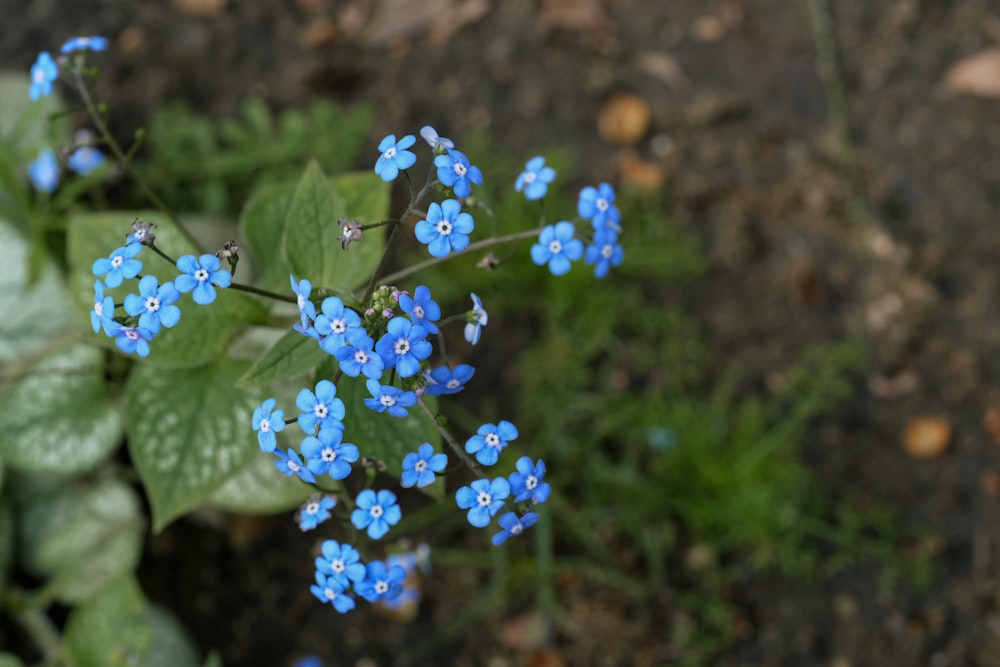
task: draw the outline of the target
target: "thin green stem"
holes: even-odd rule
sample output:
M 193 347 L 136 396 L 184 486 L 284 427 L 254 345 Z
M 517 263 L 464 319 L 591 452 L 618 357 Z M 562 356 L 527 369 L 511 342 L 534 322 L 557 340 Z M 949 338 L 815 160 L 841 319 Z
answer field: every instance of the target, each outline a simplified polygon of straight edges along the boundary
M 541 230 L 533 229 L 498 237 L 488 238 L 469 245 L 465 250 L 452 253 L 445 257 L 439 258 L 431 258 L 391 274 L 383 278 L 384 283 L 395 283 L 409 276 L 448 260 L 470 253 L 501 244 L 529 238 L 537 237 Z
M 481 479 L 487 478 L 480 468 L 467 454 L 450 431 L 450 430 L 440 424 L 432 411 L 421 398 L 419 404 L 425 414 L 438 430 L 449 446 L 463 463 Z
M 177 217 L 156 193 L 149 186 L 145 181 L 131 166 L 130 156 L 126 154 L 111 133 L 91 96 L 87 86 L 78 70 L 74 69 L 74 81 L 88 113 L 95 125 L 101 138 L 115 158 L 121 169 L 129 175 L 146 198 L 169 219 L 170 219 L 186 239 L 196 248 L 201 247 L 196 238 L 188 231 Z
M 297 297 L 277 293 L 267 290 L 240 283 L 231 283 L 229 288 L 234 290 L 262 296 L 276 300 L 297 304 Z

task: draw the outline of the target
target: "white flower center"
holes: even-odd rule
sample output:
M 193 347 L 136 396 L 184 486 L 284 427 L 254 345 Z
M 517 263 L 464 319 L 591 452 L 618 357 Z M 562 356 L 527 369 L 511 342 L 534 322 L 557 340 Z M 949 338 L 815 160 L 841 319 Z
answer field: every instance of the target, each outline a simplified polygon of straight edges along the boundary
M 295 461 L 291 460 L 289 460 L 287 464 L 289 469 L 293 472 L 298 473 L 300 469 L 300 467 Z
M 398 338 L 394 345 L 394 352 L 397 356 L 401 356 L 407 354 L 410 350 L 410 343 L 408 339 L 404 338 Z
M 359 350 L 355 352 L 354 358 L 356 362 L 362 365 L 367 364 L 369 359 L 368 353 L 363 350 Z
M 94 306 L 94 310 L 98 317 L 102 317 L 104 316 L 103 309 L 103 303 L 99 302 L 97 302 Z
M 595 206 L 599 211 L 603 212 L 607 211 L 610 205 L 607 199 L 603 198 L 597 198 L 595 202 Z
M 397 147 L 392 147 L 383 152 L 383 157 L 389 160 L 393 159 L 397 153 Z
M 146 298 L 145 307 L 146 311 L 150 313 L 156 313 L 160 308 L 160 298 L 153 296 Z
M 343 334 L 347 329 L 347 325 L 344 319 L 339 318 L 331 321 L 331 331 L 336 334 Z
M 454 389 L 461 386 L 461 382 L 456 378 L 452 378 L 446 383 L 446 387 L 450 389 Z
M 525 483 L 525 487 L 529 490 L 533 490 L 537 487 L 538 483 L 538 479 L 535 475 L 531 475 L 527 477 Z
M 523 531 L 523 525 L 519 522 L 512 527 L 508 530 L 512 535 L 516 535 Z
M 337 559 L 331 562 L 331 571 L 338 574 L 343 573 L 346 569 L 346 565 L 342 559 Z
M 322 419 L 327 418 L 329 411 L 326 405 L 322 403 L 318 403 L 314 408 L 314 414 L 317 418 Z
M 297 305 L 299 309 L 300 310 L 304 309 L 304 307 L 306 303 L 306 299 L 302 294 L 298 294 L 297 297 Z
M 460 178 L 464 178 L 467 172 L 467 168 L 463 164 L 456 162 L 453 167 L 454 173 Z
M 414 317 L 419 320 L 424 318 L 424 309 L 419 305 L 414 304 L 412 311 Z
M 490 433 L 485 436 L 485 441 L 488 447 L 499 448 L 501 445 L 501 440 L 497 433 Z
M 199 282 L 206 282 L 209 278 L 209 272 L 203 268 L 199 268 L 194 274 L 194 278 Z
M 260 422 L 260 430 L 262 433 L 266 433 L 270 431 L 271 427 L 269 419 L 264 418 Z
M 537 177 L 537 174 L 533 172 L 526 172 L 523 177 L 523 181 L 525 185 L 531 184 Z
M 477 504 L 482 507 L 488 507 L 492 504 L 493 500 L 491 494 L 485 491 L 480 491 L 477 496 Z
M 324 594 L 327 599 L 331 601 L 334 600 L 337 595 L 336 591 L 329 587 L 324 588 Z
M 426 460 L 419 460 L 414 466 L 414 470 L 419 473 L 421 473 L 427 470 L 427 466 L 428 464 Z
M 115 255 L 111 260 L 111 264 L 113 268 L 120 268 L 126 259 L 121 255 Z
M 551 254 L 555 255 L 560 254 L 562 249 L 562 243 L 558 240 L 554 239 L 549 243 L 548 248 Z
M 386 594 L 389 589 L 389 585 L 387 581 L 381 580 L 376 582 L 374 588 L 376 592 L 381 595 Z
M 602 246 L 600 253 L 602 258 L 606 259 L 610 259 L 613 255 L 614 251 L 614 247 L 610 244 L 605 244 L 607 245 Z
M 331 447 L 325 447 L 321 452 L 321 459 L 326 462 L 331 462 L 335 461 L 337 457 L 336 450 Z
M 453 227 L 450 221 L 445 220 L 441 220 L 436 224 L 435 228 L 439 235 L 444 236 L 448 236 L 453 231 Z
M 319 502 L 309 502 L 305 507 L 305 512 L 309 514 L 316 514 L 319 510 Z
M 396 398 L 393 396 L 387 394 L 383 394 L 380 398 L 381 403 L 385 408 L 393 407 L 396 403 Z
M 378 519 L 382 517 L 384 513 L 384 511 L 381 505 L 374 505 L 369 509 L 370 516 L 374 519 Z
M 140 339 L 139 332 L 134 329 L 125 331 L 125 337 L 133 341 L 136 341 Z

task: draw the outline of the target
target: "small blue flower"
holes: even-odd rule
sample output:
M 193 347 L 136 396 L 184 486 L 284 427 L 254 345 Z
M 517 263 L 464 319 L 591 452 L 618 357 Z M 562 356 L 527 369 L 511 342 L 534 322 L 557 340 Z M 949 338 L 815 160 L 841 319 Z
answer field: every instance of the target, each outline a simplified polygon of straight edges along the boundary
M 82 175 L 86 175 L 95 170 L 103 164 L 105 160 L 105 156 L 98 150 L 90 146 L 81 146 L 74 151 L 68 158 L 67 163 L 70 169 Z
M 179 322 L 181 310 L 173 304 L 181 297 L 173 283 L 166 283 L 160 287 L 157 277 L 152 275 L 146 275 L 139 281 L 139 295 L 129 293 L 124 299 L 124 310 L 130 315 L 139 317 L 138 325 L 147 329 L 153 334 L 159 333 L 162 327 L 171 328 Z
M 475 375 L 475 368 L 466 364 L 460 364 L 453 370 L 445 365 L 432 370 L 426 374 L 428 381 L 426 388 L 426 394 L 434 396 L 455 394 L 463 390 L 467 382 Z
M 387 332 L 378 342 L 375 347 L 376 351 L 382 358 L 385 368 L 396 368 L 397 374 L 402 378 L 407 378 L 416 375 L 420 370 L 421 361 L 429 357 L 432 351 L 432 344 L 425 340 L 427 332 L 423 327 L 414 324 L 405 317 L 394 317 L 387 323 Z
M 449 148 L 446 155 L 438 155 L 433 162 L 437 168 L 438 179 L 447 187 L 452 187 L 456 196 L 462 198 L 469 196 L 471 189 L 471 184 L 482 185 L 482 174 L 479 168 L 471 165 L 469 160 L 463 153 Z
M 523 531 L 536 523 L 538 519 L 537 513 L 529 512 L 519 518 L 514 512 L 509 512 L 499 516 L 498 523 L 502 530 L 493 536 L 492 541 L 495 547 L 502 544 L 509 538 L 521 534 Z
M 338 612 L 342 614 L 355 609 L 355 599 L 345 592 L 345 587 L 339 585 L 334 577 L 326 576 L 317 571 L 315 575 L 316 584 L 311 585 L 310 590 L 315 597 L 324 603 L 329 602 Z
M 421 136 L 433 150 L 441 149 L 443 151 L 454 148 L 454 144 L 452 140 L 439 136 L 436 130 L 430 126 L 423 126 L 420 131 Z
M 312 289 L 311 281 L 304 279 L 298 283 L 293 275 L 290 275 L 290 281 L 293 292 L 296 294 L 296 300 L 300 315 L 300 323 L 294 324 L 293 328 L 300 333 L 308 337 L 318 339 L 319 336 L 313 325 L 317 317 L 315 306 L 309 299 Z
M 383 181 L 389 182 L 397 178 L 400 170 L 405 170 L 413 166 L 416 161 L 416 155 L 407 149 L 417 141 L 413 135 L 406 135 L 397 142 L 394 133 L 383 138 L 378 147 L 381 154 L 374 168 L 375 173 L 381 177 Z
M 318 494 L 313 494 L 300 508 L 298 514 L 298 523 L 300 528 L 303 532 L 314 529 L 321 523 L 329 519 L 331 515 L 329 510 L 333 508 L 336 504 L 336 500 L 330 496 L 321 496 Z
M 137 243 L 143 245 L 152 245 L 155 241 L 155 233 L 152 231 L 157 227 L 156 223 L 143 221 L 137 217 L 132 224 L 133 232 L 127 236 L 126 241 L 127 244 Z
M 465 445 L 466 452 L 475 455 L 478 462 L 484 465 L 491 466 L 497 462 L 500 452 L 508 446 L 509 442 L 518 437 L 518 429 L 510 422 L 502 419 L 498 425 L 490 424 L 484 424 L 478 429 L 477 434 L 469 438 Z
M 488 313 L 483 307 L 480 298 L 474 293 L 470 293 L 473 303 L 473 309 L 467 312 L 467 322 L 464 331 L 465 338 L 471 345 L 475 345 L 480 341 L 481 328 L 488 324 Z
M 341 480 L 349 476 L 352 470 L 350 464 L 359 460 L 360 454 L 358 447 L 353 444 L 341 442 L 343 432 L 341 428 L 324 428 L 315 436 L 308 436 L 304 438 L 300 446 L 302 454 L 306 459 L 306 465 L 310 471 L 317 475 L 329 474 L 332 479 Z
M 136 354 L 140 357 L 147 357 L 150 353 L 150 349 L 148 341 L 152 340 L 153 334 L 147 329 L 140 327 L 131 327 L 119 325 L 116 335 L 115 343 L 119 349 L 128 354 Z
M 523 456 L 516 463 L 517 472 L 511 473 L 508 478 L 511 486 L 511 491 L 515 496 L 515 502 L 530 500 L 534 505 L 546 502 L 549 497 L 551 489 L 549 484 L 542 481 L 546 471 L 545 463 L 540 459 L 537 464 L 533 463 L 529 457 Z
M 131 243 L 113 251 L 108 258 L 97 259 L 92 266 L 92 271 L 95 276 L 99 277 L 106 274 L 104 282 L 107 288 L 114 288 L 120 286 L 125 278 L 132 279 L 141 272 L 143 264 L 140 260 L 132 259 L 141 251 L 142 247 L 139 243 Z
M 548 264 L 552 274 L 558 276 L 563 275 L 569 271 L 572 261 L 578 260 L 583 254 L 583 245 L 581 241 L 573 238 L 576 229 L 571 222 L 562 221 L 554 225 L 545 226 L 540 234 L 538 243 L 531 247 L 531 257 L 533 262 L 538 265 Z
M 392 600 L 401 594 L 406 576 L 406 570 L 398 565 L 387 566 L 381 561 L 373 561 L 367 565 L 365 578 L 355 584 L 356 592 L 368 601 L 373 603 L 382 600 Z
M 461 212 L 461 204 L 456 199 L 448 199 L 439 204 L 435 201 L 429 205 L 426 219 L 417 222 L 414 229 L 416 238 L 422 243 L 427 244 L 429 253 L 435 257 L 444 257 L 453 251 L 458 252 L 466 249 L 469 245 L 469 235 L 474 229 L 474 220 L 469 213 Z
M 334 355 L 338 360 L 341 371 L 348 376 L 357 377 L 362 374 L 371 379 L 377 379 L 381 377 L 384 367 L 384 363 L 380 355 L 374 351 L 374 342 L 363 327 L 349 329 L 345 337 L 348 344 L 338 349 Z
M 435 482 L 435 473 L 442 472 L 447 464 L 447 456 L 442 453 L 435 453 L 433 446 L 429 443 L 423 443 L 416 452 L 407 453 L 402 462 L 401 486 L 406 487 L 414 487 L 423 488 Z
M 360 530 L 367 528 L 368 537 L 377 540 L 384 536 L 388 531 L 390 526 L 398 523 L 401 518 L 401 511 L 396 499 L 395 494 L 388 490 L 381 490 L 376 493 L 371 489 L 364 489 L 356 498 L 356 508 L 352 513 L 351 520 L 354 526 Z
M 607 183 L 601 183 L 598 188 L 586 186 L 580 193 L 578 203 L 578 213 L 582 218 L 591 220 L 592 226 L 597 230 L 605 227 L 609 227 L 618 232 L 622 231 L 619 225 L 621 218 L 620 212 L 614 204 L 616 194 L 614 188 Z
M 93 331 L 97 333 L 103 328 L 106 334 L 110 336 L 114 336 L 118 326 L 112 319 L 114 312 L 114 301 L 112 297 L 104 295 L 104 284 L 100 280 L 96 280 L 94 285 L 95 295 L 94 307 L 90 314 Z
M 416 405 L 418 399 L 414 392 L 410 391 L 405 392 L 400 388 L 389 385 L 381 385 L 379 380 L 371 379 L 365 383 L 373 398 L 365 398 L 364 403 L 368 408 L 378 413 L 387 412 L 392 416 L 402 418 L 408 416 L 406 408 Z
M 48 193 L 52 192 L 58 187 L 60 179 L 60 167 L 53 151 L 49 148 L 44 148 L 40 150 L 37 158 L 29 164 L 29 176 L 35 188 L 40 191 Z
M 325 540 L 321 547 L 322 555 L 315 558 L 315 565 L 318 571 L 333 578 L 345 589 L 353 582 L 357 582 L 363 579 L 365 575 L 365 566 L 360 561 L 360 556 L 357 550 L 349 544 L 341 544 L 334 540 Z
M 350 329 L 362 326 L 360 316 L 353 310 L 346 307 L 340 298 L 331 296 L 324 299 L 321 308 L 321 313 L 315 318 L 315 328 L 320 338 L 320 345 L 328 354 L 335 355 L 337 350 L 347 344 L 346 335 Z
M 467 519 L 472 526 L 481 528 L 487 526 L 492 518 L 505 505 L 505 500 L 510 494 L 509 482 L 500 476 L 491 481 L 484 479 L 479 479 L 472 482 L 470 486 L 461 487 L 456 493 L 456 501 L 459 508 L 469 510 Z
M 431 334 L 439 334 L 439 329 L 434 322 L 441 318 L 441 311 L 439 305 L 432 300 L 429 288 L 421 285 L 417 287 L 412 297 L 404 292 L 399 298 L 399 304 L 404 313 L 410 316 L 412 322 L 423 327 Z
M 229 271 L 220 269 L 220 259 L 214 255 L 204 254 L 197 259 L 192 255 L 185 255 L 177 260 L 176 267 L 182 272 L 175 280 L 175 285 L 180 293 L 193 292 L 194 301 L 200 305 L 206 305 L 212 303 L 216 298 L 215 286 L 222 288 L 229 287 L 232 281 L 232 275 Z
M 298 424 L 304 433 L 309 434 L 315 433 L 317 426 L 322 429 L 333 428 L 343 431 L 344 427 L 342 421 L 345 415 L 345 407 L 343 401 L 336 397 L 337 388 L 332 381 L 322 380 L 316 384 L 315 393 L 307 388 L 301 389 L 296 398 L 296 405 L 300 411 L 298 418 Z
M 61 52 L 65 54 L 74 51 L 82 50 L 101 51 L 107 49 L 108 41 L 106 38 L 99 36 L 91 36 L 89 37 L 75 37 L 70 39 L 62 45 Z
M 307 467 L 298 454 L 294 449 L 288 449 L 287 454 L 275 448 L 274 452 L 279 460 L 275 461 L 275 465 L 279 471 L 288 476 L 297 476 L 304 481 L 310 483 L 315 483 L 315 476 Z
M 274 410 L 277 399 L 269 398 L 256 408 L 252 417 L 252 429 L 258 432 L 258 441 L 261 451 L 270 452 L 275 450 L 277 442 L 275 434 L 284 430 L 285 424 L 283 410 Z
M 586 248 L 585 255 L 585 263 L 589 265 L 595 264 L 595 277 L 604 278 L 612 266 L 618 267 L 623 259 L 623 248 L 617 241 L 617 233 L 609 227 L 605 227 L 596 231 L 591 245 Z
M 545 196 L 549 184 L 555 179 L 556 173 L 551 167 L 544 166 L 546 159 L 542 156 L 536 156 L 527 162 L 525 169 L 517 178 L 515 184 L 515 190 L 519 192 L 523 191 L 527 200 L 537 200 Z
M 31 81 L 29 92 L 30 99 L 34 101 L 43 96 L 49 96 L 52 91 L 52 84 L 58 77 L 58 67 L 48 52 L 42 51 L 38 56 L 30 71 Z

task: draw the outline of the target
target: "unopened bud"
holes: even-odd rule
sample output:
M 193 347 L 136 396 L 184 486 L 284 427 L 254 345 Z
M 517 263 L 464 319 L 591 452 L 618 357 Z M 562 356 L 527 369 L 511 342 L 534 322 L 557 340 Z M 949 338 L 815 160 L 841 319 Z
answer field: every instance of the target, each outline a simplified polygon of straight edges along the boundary
M 362 222 L 354 220 L 349 220 L 341 216 L 338 220 L 338 224 L 341 230 L 341 236 L 338 237 L 338 241 L 340 241 L 343 249 L 346 250 L 351 242 L 360 241 L 363 239 Z
M 136 217 L 132 224 L 133 233 L 127 236 L 127 242 L 136 242 L 148 246 L 152 246 L 155 241 L 155 235 L 152 230 L 157 227 L 156 223 L 143 221 Z

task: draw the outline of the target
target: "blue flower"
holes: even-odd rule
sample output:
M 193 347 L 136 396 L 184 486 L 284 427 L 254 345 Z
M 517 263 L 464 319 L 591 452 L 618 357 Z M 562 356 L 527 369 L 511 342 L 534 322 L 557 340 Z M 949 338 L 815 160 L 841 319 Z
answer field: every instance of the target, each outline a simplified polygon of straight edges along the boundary
M 500 476 L 491 481 L 484 479 L 479 479 L 472 482 L 470 486 L 461 487 L 456 493 L 456 501 L 459 508 L 469 510 L 467 517 L 470 524 L 480 528 L 487 526 L 492 518 L 505 505 L 505 500 L 510 494 L 509 482 Z
M 232 281 L 232 275 L 229 271 L 220 269 L 220 259 L 214 255 L 204 254 L 197 259 L 192 255 L 186 255 L 177 260 L 176 266 L 182 273 L 175 280 L 175 285 L 179 292 L 184 293 L 193 291 L 193 297 L 195 302 L 200 305 L 206 305 L 212 303 L 217 297 L 214 285 L 223 288 L 229 287 Z
M 427 244 L 429 253 L 435 257 L 446 257 L 451 251 L 459 252 L 467 248 L 470 242 L 469 235 L 474 229 L 474 221 L 471 215 L 460 211 L 461 205 L 456 199 L 448 199 L 439 204 L 435 201 L 429 205 L 426 219 L 417 222 L 414 229 L 416 238 L 422 243 Z
M 466 383 L 475 375 L 475 368 L 466 364 L 460 364 L 453 370 L 446 366 L 436 368 L 427 373 L 428 384 L 426 386 L 426 393 L 433 396 L 456 394 L 463 390 Z
M 107 48 L 108 42 L 106 38 L 99 36 L 93 36 L 89 37 L 75 37 L 70 39 L 61 46 L 61 53 L 68 53 L 80 50 L 102 51 Z
M 143 221 L 137 217 L 132 224 L 133 232 L 127 236 L 126 241 L 127 244 L 137 243 L 143 245 L 152 245 L 155 241 L 155 234 L 152 230 L 157 227 L 156 223 Z
M 311 483 L 315 483 L 315 476 L 301 459 L 298 453 L 293 449 L 288 449 L 287 454 L 275 448 L 274 453 L 280 460 L 275 461 L 275 465 L 279 471 L 288 476 L 297 476 L 304 481 Z
M 105 156 L 98 150 L 90 146 L 81 146 L 74 151 L 68 158 L 67 163 L 70 169 L 82 175 L 87 175 L 102 165 L 105 160 Z
M 376 540 L 384 536 L 388 532 L 389 526 L 397 524 L 401 518 L 401 511 L 396 499 L 395 494 L 388 490 L 381 490 L 377 492 L 370 489 L 364 489 L 356 498 L 356 508 L 352 513 L 351 520 L 354 526 L 359 529 L 366 529 L 369 537 Z
M 29 164 L 29 176 L 35 188 L 40 191 L 48 193 L 52 192 L 58 187 L 60 179 L 60 167 L 53 151 L 49 148 L 44 148 L 40 150 L 37 158 Z
M 454 148 L 454 144 L 452 140 L 439 136 L 436 130 L 430 126 L 423 126 L 420 131 L 420 135 L 435 152 L 439 147 L 442 151 Z
M 58 67 L 48 52 L 42 51 L 38 56 L 30 71 L 31 81 L 29 92 L 30 99 L 34 101 L 43 96 L 50 96 L 52 89 L 52 84 L 58 77 Z
M 142 247 L 139 243 L 131 243 L 113 251 L 108 258 L 97 259 L 92 266 L 92 271 L 94 275 L 99 277 L 106 274 L 104 282 L 107 288 L 115 288 L 122 284 L 123 280 L 133 278 L 141 272 L 143 264 L 140 260 L 132 259 L 141 251 Z
M 427 333 L 423 327 L 414 324 L 409 320 L 403 317 L 394 317 L 387 323 L 387 332 L 378 342 L 375 347 L 376 351 L 382 358 L 385 368 L 396 368 L 397 374 L 402 378 L 412 377 L 420 371 L 420 362 L 430 356 L 432 349 L 431 343 L 425 340 Z
M 317 317 L 315 306 L 309 299 L 312 289 L 311 281 L 304 279 L 298 283 L 293 275 L 290 275 L 290 281 L 292 289 L 296 296 L 297 305 L 300 312 L 300 324 L 292 325 L 295 330 L 309 337 L 318 338 L 318 334 L 312 325 Z
M 479 168 L 471 165 L 469 159 L 462 153 L 453 149 L 448 149 L 447 154 L 437 156 L 433 162 L 437 168 L 438 179 L 446 186 L 452 187 L 456 196 L 462 198 L 467 197 L 471 191 L 471 184 L 482 185 L 482 174 Z
M 381 177 L 383 181 L 389 182 L 397 178 L 400 170 L 405 170 L 413 166 L 416 161 L 416 155 L 407 149 L 417 141 L 413 135 L 406 135 L 397 142 L 394 133 L 383 138 L 377 148 L 381 153 L 374 168 L 375 173 Z
M 179 321 L 181 313 L 179 308 L 173 304 L 179 299 L 180 295 L 173 283 L 167 283 L 162 286 L 158 285 L 158 279 L 152 275 L 146 275 L 139 281 L 139 295 L 129 293 L 124 299 L 124 310 L 130 315 L 139 317 L 138 325 L 147 329 L 153 334 L 158 333 L 162 327 L 170 328 L 176 325 Z
M 442 453 L 435 453 L 433 446 L 429 443 L 423 443 L 416 452 L 407 453 L 402 462 L 401 486 L 406 487 L 414 487 L 423 488 L 435 482 L 435 473 L 442 472 L 447 464 L 447 456 Z
M 324 428 L 315 436 L 308 436 L 304 438 L 300 446 L 302 454 L 306 459 L 306 465 L 310 471 L 317 475 L 329 474 L 332 479 L 341 480 L 349 476 L 351 472 L 351 463 L 358 461 L 360 455 L 358 447 L 353 444 L 341 442 L 343 433 L 341 428 Z
M 343 432 L 344 426 L 342 422 L 345 415 L 345 407 L 343 401 L 336 397 L 337 388 L 330 380 L 322 380 L 316 384 L 315 393 L 307 388 L 301 389 L 296 398 L 296 405 L 300 411 L 298 418 L 298 424 L 304 433 L 313 434 L 318 426 L 322 429 L 329 428 L 336 428 Z
M 277 442 L 275 434 L 284 430 L 285 424 L 283 410 L 274 410 L 277 399 L 269 398 L 256 408 L 252 417 L 252 429 L 258 432 L 258 441 L 261 451 L 270 452 L 275 450 Z
M 114 336 L 118 325 L 111 319 L 114 313 L 114 301 L 112 297 L 104 295 L 104 285 L 99 279 L 94 283 L 95 297 L 94 307 L 90 313 L 91 321 L 93 330 L 96 334 L 103 328 L 106 334 L 110 336 Z
M 583 254 L 583 245 L 581 241 L 573 238 L 576 229 L 571 222 L 562 221 L 554 225 L 545 226 L 540 234 L 538 243 L 531 247 L 531 257 L 533 262 L 538 265 L 547 263 L 552 274 L 558 276 L 563 275 L 569 271 L 572 261 L 578 260 Z
M 547 192 L 548 184 L 554 180 L 556 173 L 551 167 L 545 167 L 545 157 L 537 156 L 527 162 L 525 169 L 517 178 L 515 184 L 515 190 L 519 192 L 523 191 L 527 200 L 536 200 L 544 197 Z
M 355 591 L 368 601 L 373 603 L 382 600 L 392 600 L 401 594 L 406 576 L 406 570 L 398 565 L 387 566 L 381 561 L 373 561 L 367 565 L 365 578 L 355 584 Z
M 439 328 L 433 323 L 441 317 L 441 310 L 437 303 L 431 299 L 430 289 L 425 286 L 418 286 L 412 297 L 408 294 L 404 293 L 399 296 L 399 306 L 411 319 L 413 323 L 422 326 L 431 334 L 439 334 Z
M 345 587 L 339 585 L 335 578 L 323 575 L 322 573 L 317 571 L 315 575 L 316 584 L 311 585 L 310 590 L 315 597 L 324 603 L 329 602 L 341 614 L 345 613 L 355 608 L 355 599 L 345 592 Z
M 478 429 L 477 434 L 469 438 L 465 445 L 466 452 L 475 455 L 478 462 L 484 465 L 491 466 L 497 462 L 500 452 L 508 446 L 509 442 L 518 437 L 518 430 L 512 423 L 502 419 L 498 425 L 490 424 L 484 424 Z
M 368 408 L 378 413 L 387 412 L 394 417 L 403 418 L 409 415 L 406 408 L 416 405 L 418 399 L 414 392 L 410 391 L 405 392 L 400 388 L 389 385 L 381 385 L 378 379 L 369 379 L 366 385 L 373 398 L 365 398 L 364 403 Z
M 467 312 L 467 322 L 464 331 L 465 338 L 471 345 L 475 345 L 480 341 L 481 328 L 488 324 L 488 314 L 483 307 L 480 298 L 474 293 L 470 293 L 473 303 L 473 309 Z
M 363 327 L 349 329 L 345 337 L 348 344 L 338 349 L 334 355 L 338 360 L 341 371 L 348 376 L 357 377 L 362 374 L 371 379 L 377 379 L 381 377 L 384 367 L 384 363 L 380 355 L 374 351 L 374 342 Z
M 300 508 L 298 515 L 299 520 L 298 523 L 300 528 L 303 532 L 314 529 L 321 523 L 329 519 L 331 515 L 329 510 L 333 508 L 336 504 L 336 500 L 330 496 L 321 496 L 314 493 Z
M 325 540 L 321 547 L 321 556 L 316 557 L 315 564 L 317 571 L 334 578 L 336 582 L 345 589 L 353 582 L 357 582 L 363 579 L 365 575 L 365 566 L 360 561 L 360 556 L 357 550 L 349 544 L 341 544 L 334 540 Z
M 585 255 L 585 263 L 589 265 L 595 264 L 595 277 L 604 278 L 612 266 L 618 267 L 623 259 L 623 247 L 617 243 L 617 233 L 609 227 L 604 227 L 596 231 L 591 245 L 586 248 Z
M 529 457 L 523 456 L 516 463 L 517 472 L 511 473 L 508 478 L 511 486 L 511 491 L 515 496 L 515 502 L 521 502 L 530 499 L 533 504 L 538 504 L 546 502 L 550 494 L 550 485 L 542 480 L 547 470 L 544 461 L 538 460 L 537 464 L 533 463 Z
M 315 317 L 315 329 L 320 337 L 320 344 L 323 350 L 332 355 L 340 348 L 346 344 L 346 334 L 350 329 L 362 326 L 360 317 L 354 310 L 345 307 L 343 302 L 340 298 L 331 296 L 324 299 L 321 308 L 321 313 Z
M 508 538 L 518 535 L 538 521 L 538 514 L 530 512 L 519 518 L 514 512 L 509 512 L 499 516 L 498 523 L 502 530 L 493 536 L 492 543 L 496 546 L 503 544 Z
M 619 224 L 621 219 L 620 211 L 613 203 L 616 195 L 613 187 L 607 183 L 601 183 L 598 188 L 586 186 L 580 193 L 578 203 L 578 213 L 582 218 L 591 220 L 594 230 L 609 227 L 616 231 L 621 231 Z
M 119 349 L 128 354 L 136 354 L 140 357 L 147 357 L 150 353 L 150 349 L 148 341 L 152 340 L 153 334 L 147 329 L 140 327 L 131 327 L 119 325 L 117 330 L 115 343 Z

